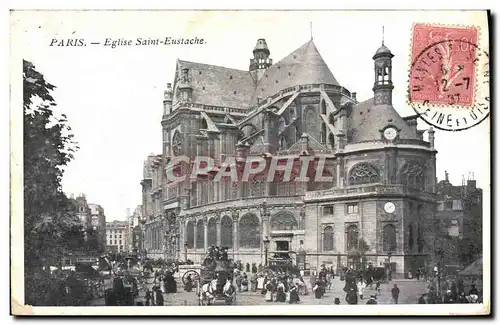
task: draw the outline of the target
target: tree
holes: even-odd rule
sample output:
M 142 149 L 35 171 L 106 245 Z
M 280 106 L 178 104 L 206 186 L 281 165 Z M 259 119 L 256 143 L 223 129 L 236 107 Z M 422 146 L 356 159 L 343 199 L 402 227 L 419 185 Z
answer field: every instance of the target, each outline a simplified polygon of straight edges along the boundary
M 66 116 L 55 117 L 52 109 L 56 104 L 50 92 L 56 87 L 47 82 L 42 74 L 37 71 L 31 62 L 23 60 L 23 99 L 24 121 L 24 224 L 25 268 L 26 274 L 33 273 L 36 269 L 59 262 L 63 254 L 69 247 L 67 240 L 69 234 L 76 231 L 79 223 L 74 207 L 62 191 L 61 184 L 63 169 L 73 158 L 73 154 L 78 148 L 67 124 Z

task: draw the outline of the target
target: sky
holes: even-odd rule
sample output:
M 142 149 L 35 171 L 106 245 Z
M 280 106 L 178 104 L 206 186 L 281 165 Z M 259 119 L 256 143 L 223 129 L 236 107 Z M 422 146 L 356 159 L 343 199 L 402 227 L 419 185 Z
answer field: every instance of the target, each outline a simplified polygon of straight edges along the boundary
M 11 21 L 15 37 L 13 53 L 34 63 L 36 69 L 44 75 L 47 81 L 57 86 L 53 94 L 57 103 L 56 112 L 66 114 L 80 149 L 66 168 L 63 180 L 63 190 L 68 194 L 85 193 L 89 202 L 99 204 L 104 208 L 107 220 L 121 220 L 125 218 L 127 208 L 134 209 L 142 200 L 141 183 L 144 160 L 149 153 L 161 153 L 162 136 L 161 123 L 163 92 L 167 83 L 173 82 L 176 60 L 180 59 L 247 70 L 257 38 L 265 38 L 271 52 L 271 57 L 275 63 L 308 41 L 312 35 L 320 53 L 339 83 L 356 94 L 359 101 L 371 98 L 373 82 L 373 55 L 382 42 L 382 26 L 384 26 L 384 41 L 395 56 L 393 60 L 393 105 L 402 116 L 414 115 L 406 100 L 410 55 L 411 27 L 414 22 L 438 22 L 442 24 L 478 24 L 483 26 L 482 41 L 484 45 L 485 19 L 480 13 L 462 12 L 379 12 L 375 11 L 349 12 L 334 11 L 318 12 L 221 12 L 117 11 L 14 12 Z M 449 173 L 451 182 L 457 185 L 472 172 L 479 186 L 486 190 L 490 186 L 489 119 L 474 128 L 458 132 L 436 131 L 437 177 L 442 180 L 446 169 Z M 163 38 L 168 37 L 203 37 L 207 43 L 203 45 L 104 47 L 105 39 Z M 86 43 L 97 42 L 102 44 L 80 47 L 50 47 L 51 39 L 84 38 Z M 430 126 L 419 120 L 419 128 L 424 129 Z

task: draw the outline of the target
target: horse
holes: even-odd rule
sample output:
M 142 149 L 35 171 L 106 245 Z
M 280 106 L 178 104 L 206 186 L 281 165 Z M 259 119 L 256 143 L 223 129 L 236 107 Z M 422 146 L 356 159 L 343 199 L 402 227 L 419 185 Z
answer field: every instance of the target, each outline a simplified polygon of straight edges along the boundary
M 203 284 L 200 288 L 199 291 L 199 304 L 203 306 L 206 302 L 207 305 L 213 304 L 215 302 L 216 298 L 215 296 L 217 288 L 217 279 L 214 279 L 208 283 Z

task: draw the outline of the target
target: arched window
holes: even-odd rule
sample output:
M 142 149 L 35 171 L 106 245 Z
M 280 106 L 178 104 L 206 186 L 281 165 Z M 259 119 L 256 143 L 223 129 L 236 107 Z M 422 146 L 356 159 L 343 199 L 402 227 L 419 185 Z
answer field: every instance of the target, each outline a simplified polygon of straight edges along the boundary
M 356 249 L 358 246 L 358 226 L 356 225 L 350 225 L 347 229 L 346 234 L 346 238 L 347 250 Z
M 333 139 L 335 139 L 333 134 L 331 133 L 330 132 L 328 139 L 328 143 L 332 150 L 333 148 L 334 150 L 334 146 L 335 140 Z
M 211 218 L 208 223 L 207 236 L 207 245 L 210 246 L 208 247 L 217 245 L 217 224 L 215 219 L 213 218 Z
M 410 253 L 412 250 L 413 252 L 414 244 L 414 237 L 413 228 L 413 224 L 410 224 L 408 230 L 408 245 Z
M 349 185 L 355 185 L 375 183 L 380 182 L 380 178 L 378 170 L 370 164 L 366 163 L 359 163 L 352 168 L 349 173 Z
M 250 188 L 250 196 L 255 197 L 261 197 L 265 195 L 265 187 L 266 185 L 264 176 L 262 174 L 255 176 L 252 181 L 252 185 Z
M 323 251 L 333 251 L 334 249 L 334 236 L 333 227 L 329 226 L 328 226 L 324 228 L 323 233 Z
M 409 187 L 414 189 L 425 190 L 425 171 L 421 164 L 414 162 L 408 162 L 401 168 L 400 173 L 401 184 Z
M 208 129 L 208 124 L 205 118 L 202 118 L 201 121 L 200 125 L 200 129 Z
M 278 133 L 282 133 L 284 130 L 286 126 L 286 122 L 284 118 L 282 117 L 280 117 L 278 124 Z
M 322 123 L 321 128 L 320 141 L 322 144 L 326 144 L 326 133 L 327 135 L 326 127 L 325 123 Z
M 383 231 L 383 250 L 386 252 L 391 252 L 395 251 L 397 246 L 396 239 L 396 230 L 395 226 L 391 224 L 388 224 L 384 226 Z
M 229 248 L 233 247 L 233 222 L 230 216 L 223 216 L 221 220 L 221 246 L 224 247 L 229 247 Z
M 187 248 L 192 249 L 190 248 L 194 248 L 194 227 L 193 222 L 189 221 L 186 226 L 186 240 Z
M 271 222 L 271 229 L 274 230 L 294 230 L 298 229 L 298 223 L 295 217 L 292 213 L 288 212 L 280 212 L 272 217 Z
M 313 138 L 318 139 L 318 117 L 316 111 L 311 107 L 307 107 L 305 111 L 305 133 L 307 133 L 313 137 Z
M 196 249 L 205 248 L 204 241 L 204 223 L 201 219 L 197 221 L 196 228 Z
M 243 248 L 260 248 L 260 223 L 258 217 L 254 214 L 247 214 L 240 218 L 239 225 L 239 246 Z
M 321 114 L 326 115 L 326 104 L 324 99 L 322 99 L 320 103 L 321 109 Z

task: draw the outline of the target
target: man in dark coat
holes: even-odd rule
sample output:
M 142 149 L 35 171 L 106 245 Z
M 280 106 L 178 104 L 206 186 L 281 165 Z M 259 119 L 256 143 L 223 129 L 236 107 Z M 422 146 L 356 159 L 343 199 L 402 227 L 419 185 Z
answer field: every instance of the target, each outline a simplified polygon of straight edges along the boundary
M 351 287 L 347 293 L 346 296 L 346 302 L 351 305 L 357 304 L 358 302 L 357 293 L 355 289 Z

